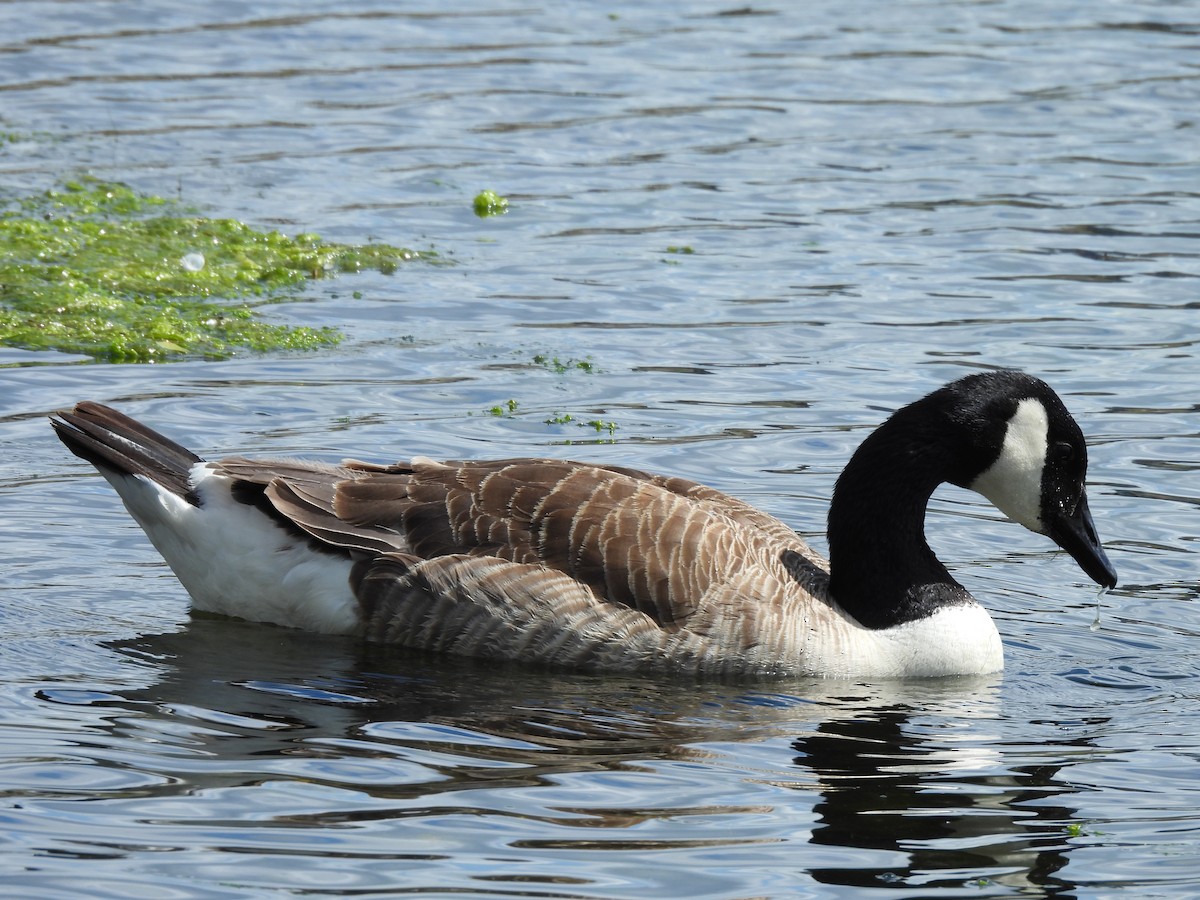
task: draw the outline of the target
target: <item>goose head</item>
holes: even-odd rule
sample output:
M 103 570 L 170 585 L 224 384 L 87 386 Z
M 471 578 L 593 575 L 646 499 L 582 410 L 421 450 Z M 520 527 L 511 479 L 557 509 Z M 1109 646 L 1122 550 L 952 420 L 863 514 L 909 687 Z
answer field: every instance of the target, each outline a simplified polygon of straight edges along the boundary
M 970 375 L 953 382 L 900 409 L 861 444 L 837 482 L 829 515 L 831 595 L 866 626 L 879 628 L 927 615 L 937 607 L 971 600 L 932 552 L 924 538 L 924 519 L 929 497 L 939 484 L 948 482 L 980 493 L 1011 519 L 1049 538 L 1070 555 L 1091 579 L 1106 587 L 1115 587 L 1117 576 L 1099 540 L 1086 498 L 1087 449 L 1082 432 L 1054 391 L 1041 380 L 1020 372 L 1007 370 Z
M 966 377 L 946 387 L 952 396 L 947 412 L 958 421 L 973 452 L 968 452 L 966 472 L 954 483 L 980 493 L 1009 518 L 1036 533 L 1047 536 L 1070 555 L 1090 579 L 1107 588 L 1116 587 L 1117 575 L 1099 540 L 1086 496 L 1087 446 L 1081 430 L 1055 392 L 1045 382 L 1020 372 L 1005 371 Z

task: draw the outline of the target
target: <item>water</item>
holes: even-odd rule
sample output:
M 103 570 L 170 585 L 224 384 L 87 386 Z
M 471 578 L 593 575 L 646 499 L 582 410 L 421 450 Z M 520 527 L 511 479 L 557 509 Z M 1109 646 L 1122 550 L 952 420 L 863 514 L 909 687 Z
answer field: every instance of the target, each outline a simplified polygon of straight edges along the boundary
M 85 365 L 49 354 L 0 349 L 0 523 L 7 559 L 0 573 L 0 884 L 15 897 L 272 897 L 290 893 L 510 897 L 1193 897 L 1200 883 L 1196 422 L 1195 324 L 1200 165 L 1196 115 L 1198 18 L 1189 4 L 1076 2 L 720 4 L 458 4 L 448 12 L 358 1 L 278 5 L 258 14 L 237 3 L 3 3 L 0 79 L 0 190 L 15 197 L 87 171 L 267 227 L 434 248 L 457 264 L 322 282 L 272 315 L 300 324 L 341 324 L 350 337 L 336 352 L 140 368 Z M 189 618 L 185 596 L 101 480 L 53 439 L 43 416 L 84 396 L 116 402 L 203 453 L 248 452 L 325 457 L 571 455 L 694 476 L 768 508 L 819 545 L 831 483 L 859 439 L 891 409 L 954 376 L 992 365 L 1020 366 L 1053 382 L 1090 437 L 1092 510 L 1122 580 L 1095 618 L 1095 590 L 1069 560 L 963 491 L 939 490 L 927 526 L 937 551 L 996 617 L 1008 654 L 1004 676 L 933 683 L 712 685 L 583 676 L 433 659 L 236 622 Z M 469 202 L 484 187 L 510 197 L 508 216 L 477 220 Z M 557 372 L 537 357 L 592 361 L 596 370 Z

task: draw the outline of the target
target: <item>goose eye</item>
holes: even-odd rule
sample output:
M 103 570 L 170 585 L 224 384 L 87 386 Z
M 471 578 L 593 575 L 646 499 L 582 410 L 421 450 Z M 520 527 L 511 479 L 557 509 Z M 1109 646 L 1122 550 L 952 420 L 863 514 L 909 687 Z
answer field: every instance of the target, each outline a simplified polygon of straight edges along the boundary
M 1073 460 L 1076 455 L 1074 446 L 1070 443 L 1065 441 L 1058 441 L 1053 445 L 1052 452 L 1052 456 L 1055 461 L 1061 463 L 1067 463 Z

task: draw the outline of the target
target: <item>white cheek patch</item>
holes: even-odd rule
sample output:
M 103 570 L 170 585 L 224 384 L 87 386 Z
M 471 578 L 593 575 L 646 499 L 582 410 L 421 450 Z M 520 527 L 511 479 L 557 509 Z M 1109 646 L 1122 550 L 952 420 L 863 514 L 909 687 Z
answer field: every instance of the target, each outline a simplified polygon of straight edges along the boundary
M 1044 405 L 1037 399 L 1029 398 L 1020 401 L 1015 412 L 1008 423 L 1000 454 L 995 463 L 977 477 L 970 487 L 990 500 L 998 509 L 1015 521 L 1038 533 L 1044 533 L 1041 512 L 1042 478 L 1048 446 L 1048 416 Z

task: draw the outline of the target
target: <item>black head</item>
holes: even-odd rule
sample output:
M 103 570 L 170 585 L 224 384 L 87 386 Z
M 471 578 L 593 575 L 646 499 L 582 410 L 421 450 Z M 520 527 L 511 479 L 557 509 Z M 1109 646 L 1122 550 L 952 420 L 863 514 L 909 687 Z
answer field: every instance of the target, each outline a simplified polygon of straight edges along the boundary
M 1002 371 L 969 376 L 949 384 L 926 399 L 936 398 L 962 439 L 956 470 L 949 481 L 981 493 L 1006 515 L 1033 531 L 1046 535 L 1071 555 L 1090 578 L 1108 588 L 1116 585 L 1117 576 L 1096 534 L 1086 496 L 1087 447 L 1082 432 L 1056 393 L 1045 382 L 1020 372 Z

